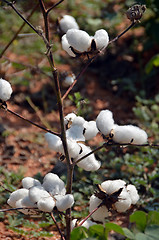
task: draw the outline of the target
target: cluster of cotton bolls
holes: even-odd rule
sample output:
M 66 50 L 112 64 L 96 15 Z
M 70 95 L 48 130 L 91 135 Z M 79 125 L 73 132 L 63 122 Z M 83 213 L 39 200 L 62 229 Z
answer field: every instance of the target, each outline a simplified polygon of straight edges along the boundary
M 76 161 L 81 158 L 87 154 L 91 151 L 90 147 L 86 146 L 85 143 L 86 140 L 89 140 L 96 136 L 98 132 L 95 121 L 86 121 L 84 118 L 77 116 L 73 113 L 67 115 L 64 119 L 65 124 L 68 129 L 66 130 L 66 134 L 68 150 L 70 158 L 74 161 Z M 77 165 L 87 171 L 95 171 L 99 169 L 101 165 L 99 161 L 97 161 L 93 153 L 87 157 L 77 163 Z M 61 138 L 55 135 L 50 133 L 46 133 L 45 136 L 46 140 L 48 143 L 50 148 L 54 150 L 63 154 L 64 154 L 63 144 L 62 143 Z
M 100 51 L 104 50 L 107 46 L 109 42 L 109 37 L 107 32 L 103 29 L 98 30 L 96 31 L 94 36 L 90 36 L 86 31 L 80 30 L 78 24 L 77 24 L 75 19 L 71 16 L 65 15 L 59 22 L 59 28 L 63 31 L 61 32 L 65 33 L 62 38 L 62 46 L 63 48 L 70 56 L 75 57 L 84 53 L 87 53 L 95 51 Z
M 9 82 L 1 78 L 0 79 L 0 98 L 2 101 L 6 101 L 10 99 L 12 92 L 12 88 Z
M 52 212 L 55 206 L 60 212 L 62 212 L 71 207 L 74 203 L 74 199 L 72 194 L 66 194 L 66 191 L 64 183 L 57 175 L 52 173 L 48 173 L 44 178 L 43 180 L 43 184 L 42 184 L 37 180 L 33 178 L 29 177 L 25 177 L 22 181 L 22 184 L 23 188 L 17 190 L 11 193 L 11 194 L 7 202 L 11 207 L 16 208 L 24 208 L 18 210 L 27 215 L 33 215 L 37 213 L 37 211 L 48 212 Z
M 126 125 L 120 126 L 114 123 L 113 115 L 111 111 L 107 110 L 102 110 L 97 117 L 96 122 L 97 127 L 100 132 L 104 135 L 109 137 L 110 136 L 114 142 L 123 144 L 126 143 L 136 144 L 141 145 L 147 143 L 147 141 L 148 137 L 146 132 L 138 127 L 131 125 Z
M 120 213 L 126 211 L 130 208 L 132 204 L 134 205 L 139 200 L 139 196 L 135 186 L 130 184 L 126 186 L 126 182 L 122 180 L 118 179 L 120 180 L 111 180 L 105 181 L 101 184 L 101 188 L 106 192 L 106 197 L 108 198 L 108 202 L 107 200 L 101 197 L 100 199 L 100 194 L 95 193 L 95 194 L 91 196 L 90 201 L 89 211 L 91 212 L 96 208 L 103 202 L 102 206 L 96 211 L 92 214 L 92 216 L 93 220 L 103 222 L 108 215 L 109 215 L 110 205 L 111 205 L 113 209 Z M 114 196 L 111 200 L 111 195 L 117 193 L 115 192 L 120 191 L 118 195 L 120 196 Z M 115 197 L 116 198 L 116 199 L 114 202 Z M 111 201 L 109 204 L 109 200 Z

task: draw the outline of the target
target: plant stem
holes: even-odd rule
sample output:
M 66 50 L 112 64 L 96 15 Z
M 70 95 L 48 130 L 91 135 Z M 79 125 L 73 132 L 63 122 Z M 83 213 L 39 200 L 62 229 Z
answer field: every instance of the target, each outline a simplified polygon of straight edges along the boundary
M 65 240 L 65 238 L 62 233 L 60 228 L 59 227 L 55 218 L 52 212 L 51 214 L 50 214 L 55 224 L 60 235 L 62 240 Z

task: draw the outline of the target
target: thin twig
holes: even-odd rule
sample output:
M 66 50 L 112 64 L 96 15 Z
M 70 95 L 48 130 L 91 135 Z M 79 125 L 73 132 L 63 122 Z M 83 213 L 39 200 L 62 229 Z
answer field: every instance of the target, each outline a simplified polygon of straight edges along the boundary
M 55 218 L 52 212 L 50 213 L 52 214 L 50 214 L 55 224 L 60 235 L 62 240 L 65 240 L 65 238 L 62 233 L 60 228 L 59 227 Z
M 45 12 L 48 14 L 49 14 L 51 10 L 52 10 L 57 6 L 65 0 L 60 0 L 60 1 L 56 3 Z
M 0 209 L 0 212 L 4 212 L 18 210 L 23 210 L 27 209 L 32 210 L 38 210 L 38 208 L 24 207 L 19 207 L 21 208 L 16 208 L 4 209 Z
M 1 187 L 5 190 L 11 193 L 12 193 L 12 191 L 6 188 L 2 182 L 0 182 Z
M 2 51 L 0 54 L 0 58 L 1 58 L 9 47 L 17 37 L 19 33 L 20 33 L 24 26 L 25 26 L 26 22 L 24 21 L 23 23 L 13 37 L 10 41 Z M 39 2 L 33 9 L 26 19 L 27 20 L 29 20 L 37 8 L 39 4 Z

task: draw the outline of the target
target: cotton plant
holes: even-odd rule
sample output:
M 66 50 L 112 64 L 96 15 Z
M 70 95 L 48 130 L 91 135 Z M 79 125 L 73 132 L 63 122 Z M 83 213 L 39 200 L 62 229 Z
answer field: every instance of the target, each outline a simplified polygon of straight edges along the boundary
M 97 117 L 96 122 L 96 124 L 98 129 L 104 136 L 109 138 L 113 140 L 114 142 L 124 144 L 124 143 L 128 143 L 140 145 L 147 143 L 148 139 L 148 136 L 146 132 L 140 128 L 136 126 L 132 125 L 123 125 L 123 126 L 115 124 L 113 117 L 113 113 L 109 110 L 102 110 Z
M 57 210 L 58 208 L 58 211 L 62 212 L 71 207 L 74 203 L 74 198 L 72 194 L 66 194 L 65 184 L 64 183 L 57 175 L 52 173 L 48 173 L 44 178 L 42 184 L 37 180 L 31 177 L 27 177 L 23 178 L 22 183 L 23 188 L 17 190 L 11 193 L 11 194 L 7 202 L 11 207 L 16 208 L 21 212 L 25 214 L 26 215 L 33 215 L 37 214 L 41 212 L 52 212 L 56 206 Z
M 95 171 L 99 169 L 101 165 L 102 164 L 98 161 L 97 161 L 94 154 L 92 154 L 88 156 L 82 160 L 78 162 L 78 160 L 88 154 L 92 151 L 90 147 L 85 145 L 85 141 L 91 139 L 97 135 L 98 131 L 95 121 L 87 121 L 83 118 L 79 116 L 77 116 L 73 113 L 69 113 L 71 114 L 66 115 L 64 119 L 64 122 L 67 128 L 66 133 L 68 150 L 70 158 L 75 162 L 77 161 L 77 165 L 87 171 Z M 64 154 L 64 151 L 61 139 L 57 136 L 53 134 L 49 133 L 45 133 L 45 138 L 48 143 L 49 147 L 55 151 L 59 152 L 63 154 Z
M 109 42 L 109 37 L 107 32 L 105 31 L 107 30 L 101 29 L 96 31 L 94 36 L 91 36 L 86 32 L 82 30 L 76 29 L 69 29 L 66 33 L 62 38 L 62 47 L 70 56 L 75 57 L 81 54 L 87 53 L 95 51 L 95 52 L 102 51 L 106 48 Z
M 126 182 L 120 179 L 117 180 L 108 180 L 101 183 L 101 185 L 98 185 L 98 190 L 90 197 L 89 210 L 91 212 L 98 207 L 100 207 L 92 214 L 91 218 L 92 217 L 94 221 L 104 222 L 107 217 L 109 216 L 109 211 L 114 210 L 119 213 L 125 212 L 132 206 L 130 205 L 135 205 L 139 199 L 139 196 L 136 188 L 133 184 L 126 185 Z

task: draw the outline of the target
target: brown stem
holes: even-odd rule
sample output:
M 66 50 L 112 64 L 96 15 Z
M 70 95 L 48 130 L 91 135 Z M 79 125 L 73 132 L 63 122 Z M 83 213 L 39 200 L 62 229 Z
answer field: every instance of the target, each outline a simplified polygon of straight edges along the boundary
M 10 211 L 19 210 L 32 209 L 38 210 L 38 208 L 24 207 L 19 207 L 21 208 L 16 208 L 4 209 L 0 209 L 0 212 L 5 212 Z
M 62 233 L 60 228 L 59 227 L 55 218 L 52 212 L 51 214 L 50 214 L 55 224 L 58 231 L 60 235 L 62 240 L 65 240 L 65 238 Z
M 50 40 L 49 35 L 49 24 L 47 11 L 44 4 L 43 0 L 39 0 L 39 2 L 42 12 L 44 20 L 45 30 L 45 36 L 49 43 L 49 38 Z
M 48 14 L 49 14 L 51 10 L 55 8 L 57 6 L 65 0 L 60 0 L 60 1 L 56 3 L 46 11 L 47 13 Z
M 4 186 L 2 182 L 0 182 L 1 187 L 5 190 L 11 193 L 13 192 L 11 191 Z

